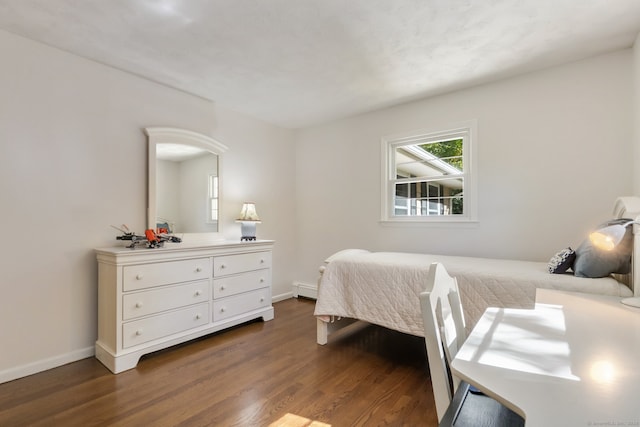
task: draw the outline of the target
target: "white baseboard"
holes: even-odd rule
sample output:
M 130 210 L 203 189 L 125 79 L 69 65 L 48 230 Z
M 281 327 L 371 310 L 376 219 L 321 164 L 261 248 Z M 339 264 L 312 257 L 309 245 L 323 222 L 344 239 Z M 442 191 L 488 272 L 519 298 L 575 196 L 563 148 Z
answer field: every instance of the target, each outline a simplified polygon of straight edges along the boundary
M 281 294 L 272 296 L 272 302 L 277 302 L 292 298 L 294 296 L 292 292 L 286 292 Z
M 92 346 L 87 348 L 76 350 L 72 352 L 20 366 L 5 370 L 0 372 L 0 384 L 6 382 L 31 375 L 83 359 L 94 356 L 95 354 L 95 348 Z
M 294 282 L 293 287 L 293 296 L 297 298 L 298 297 L 304 297 L 313 299 L 317 299 L 317 285 L 308 284 L 300 282 Z

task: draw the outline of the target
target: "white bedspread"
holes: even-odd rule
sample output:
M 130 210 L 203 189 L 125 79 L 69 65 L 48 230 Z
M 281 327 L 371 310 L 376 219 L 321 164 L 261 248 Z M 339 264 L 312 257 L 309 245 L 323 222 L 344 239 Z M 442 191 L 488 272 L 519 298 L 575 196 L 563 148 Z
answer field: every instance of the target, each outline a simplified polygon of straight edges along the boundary
M 315 316 L 337 316 L 359 319 L 395 330 L 419 336 L 424 336 L 419 303 L 419 293 L 424 289 L 431 262 L 442 262 L 450 275 L 457 278 L 467 325 L 469 331 L 488 307 L 533 308 L 536 288 L 542 288 L 631 297 L 632 293 L 628 287 L 612 278 L 590 279 L 576 277 L 570 274 L 549 274 L 546 263 L 522 261 L 390 252 L 370 252 L 362 250 L 352 250 L 336 254 L 331 258 L 321 278 L 315 310 Z

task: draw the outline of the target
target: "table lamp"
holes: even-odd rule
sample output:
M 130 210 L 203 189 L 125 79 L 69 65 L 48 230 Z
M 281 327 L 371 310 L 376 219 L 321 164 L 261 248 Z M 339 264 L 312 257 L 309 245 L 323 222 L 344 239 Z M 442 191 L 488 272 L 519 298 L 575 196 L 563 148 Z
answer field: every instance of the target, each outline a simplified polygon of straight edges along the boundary
M 240 216 L 236 221 L 241 223 L 241 235 L 242 233 L 241 241 L 256 241 L 256 224 L 261 222 L 257 214 L 256 210 L 255 203 L 251 202 L 245 202 L 242 207 L 241 211 Z
M 634 220 L 618 224 L 614 224 L 592 232 L 589 236 L 590 241 L 597 247 L 604 250 L 609 251 L 615 250 L 616 248 L 624 238 L 626 231 L 626 227 L 633 224 L 640 224 L 640 222 Z M 629 297 L 621 300 L 622 303 L 626 305 L 640 308 L 640 297 Z M 633 271 L 633 275 L 640 273 Z

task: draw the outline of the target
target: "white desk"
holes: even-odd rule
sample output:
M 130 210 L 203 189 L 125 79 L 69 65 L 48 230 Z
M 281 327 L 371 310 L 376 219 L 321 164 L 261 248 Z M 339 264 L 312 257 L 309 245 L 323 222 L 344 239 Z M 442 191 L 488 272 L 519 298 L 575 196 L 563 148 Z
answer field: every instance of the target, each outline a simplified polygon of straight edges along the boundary
M 535 310 L 488 308 L 452 362 L 453 372 L 460 378 L 474 385 L 524 417 L 526 427 L 571 426 L 640 426 L 640 309 L 622 305 L 619 298 L 538 289 Z

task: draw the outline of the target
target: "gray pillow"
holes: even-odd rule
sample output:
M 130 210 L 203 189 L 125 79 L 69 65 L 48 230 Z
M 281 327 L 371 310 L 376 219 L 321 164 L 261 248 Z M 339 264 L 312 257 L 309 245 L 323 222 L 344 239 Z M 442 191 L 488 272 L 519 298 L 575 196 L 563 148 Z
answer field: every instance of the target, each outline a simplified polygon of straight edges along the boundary
M 593 245 L 588 237 L 584 240 L 576 250 L 576 258 L 573 266 L 574 274 L 579 277 L 596 278 L 608 276 L 613 273 L 626 274 L 630 272 L 631 266 L 631 257 L 633 246 L 633 240 L 632 227 L 628 226 L 626 230 L 624 237 L 617 247 L 611 251 L 604 250 Z M 632 220 L 623 218 L 609 221 L 599 225 L 597 229 L 600 229 L 612 225 L 625 223 Z

